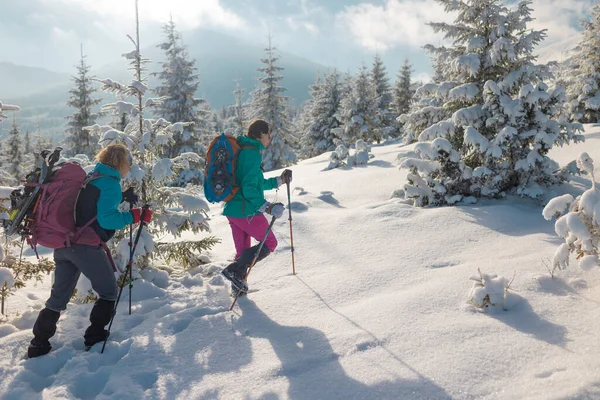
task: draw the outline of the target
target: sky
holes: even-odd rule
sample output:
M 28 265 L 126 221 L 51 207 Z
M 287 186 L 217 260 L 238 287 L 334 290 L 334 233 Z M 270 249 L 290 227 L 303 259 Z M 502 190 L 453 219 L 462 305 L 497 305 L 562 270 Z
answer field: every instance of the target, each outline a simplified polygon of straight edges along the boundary
M 235 254 L 229 226 L 218 204 L 210 205 L 211 234 L 223 240 L 206 253 L 210 263 L 173 274 L 167 280 L 147 269 L 143 279 L 135 279 L 132 291 L 132 315 L 128 315 L 129 290 L 124 290 L 104 354 L 100 354 L 101 344 L 84 353 L 83 338 L 92 304 L 70 304 L 59 321 L 51 353 L 36 359 L 24 359 L 35 318 L 50 293 L 50 278 L 21 289 L 7 299 L 7 319 L 0 323 L 0 398 L 4 400 L 146 399 L 377 400 L 418 399 L 437 400 L 552 400 L 600 398 L 600 348 L 597 341 L 600 328 L 600 268 L 583 270 L 573 254 L 570 266 L 551 277 L 545 266 L 563 240 L 556 234 L 553 221 L 544 220 L 540 203 L 510 196 L 503 200 L 481 200 L 473 205 L 419 209 L 389 195 L 405 183 L 408 171 L 397 168 L 398 157 L 414 155 L 415 144 L 406 147 L 393 142 L 372 147 L 369 164 L 324 171 L 329 163 L 327 153 L 292 166 L 291 201 L 296 276 L 292 275 L 291 242 L 287 213 L 273 225 L 279 247 L 252 270 L 248 281 L 251 292 L 230 311 L 229 287 L 219 274 Z M 513 279 L 504 304 L 481 311 L 467 303 L 479 268 L 485 273 Z M 586 125 L 586 143 L 554 148 L 548 155 L 564 166 L 584 151 L 600 163 L 600 126 Z M 590 188 L 589 174 L 547 192 L 547 199 L 567 193 L 577 195 Z M 266 192 L 267 200 L 288 202 L 286 189 Z M 35 257 L 30 249 L 25 250 L 26 257 Z M 282 171 L 272 171 L 265 176 L 275 176 Z
M 426 44 L 440 44 L 442 39 L 424 24 L 433 21 L 452 21 L 452 17 L 434 0 L 380 0 L 367 2 L 359 0 L 207 0 L 192 2 L 185 0 L 139 0 L 142 46 L 157 44 L 161 39 L 161 27 L 171 16 L 185 37 L 185 32 L 195 28 L 210 29 L 255 43 L 265 44 L 269 33 L 279 49 L 343 71 L 356 71 L 362 63 L 370 64 L 375 53 L 381 54 L 392 76 L 398 71 L 404 59 L 408 57 L 414 66 L 416 77 L 431 75 L 429 59 L 421 47 Z M 23 65 L 44 67 L 55 71 L 72 73 L 79 58 L 81 43 L 91 65 L 100 67 L 118 60 L 120 54 L 131 49 L 126 35 L 134 32 L 134 0 L 26 0 L 22 1 L 0 0 L 0 36 L 2 43 L 0 60 Z M 533 0 L 535 21 L 530 26 L 536 29 L 549 28 L 547 45 L 572 37 L 576 31 L 577 21 L 586 17 L 593 0 Z

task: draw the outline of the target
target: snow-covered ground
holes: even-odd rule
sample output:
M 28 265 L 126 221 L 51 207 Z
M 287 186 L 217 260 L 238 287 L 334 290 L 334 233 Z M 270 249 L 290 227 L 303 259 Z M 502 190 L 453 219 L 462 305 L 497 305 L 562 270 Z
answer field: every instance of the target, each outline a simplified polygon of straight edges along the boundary
M 165 290 L 138 279 L 133 288 L 133 315 L 127 315 L 127 290 L 120 303 L 111 338 L 103 355 L 98 345 L 84 353 L 82 336 L 92 304 L 70 306 L 61 317 L 50 355 L 30 360 L 24 358 L 34 320 L 49 293 L 49 280 L 8 298 L 9 322 L 0 326 L 0 399 L 393 399 L 600 399 L 600 350 L 597 339 L 600 328 L 600 270 L 582 271 L 575 264 L 551 278 L 544 265 L 562 241 L 554 231 L 554 223 L 543 218 L 541 204 L 518 198 L 496 201 L 482 201 L 475 205 L 429 209 L 414 208 L 389 195 L 403 185 L 406 172 L 398 169 L 396 158 L 413 150 L 394 143 L 372 147 L 373 157 L 366 166 L 323 171 L 328 164 L 327 154 L 294 165 L 292 202 L 296 276 L 292 275 L 288 214 L 274 225 L 280 247 L 251 272 L 249 283 L 254 292 L 240 300 L 231 313 L 229 290 L 218 273 L 234 255 L 228 226 L 218 206 L 213 207 L 212 232 L 224 240 L 209 253 L 214 263 L 174 278 Z M 510 278 L 516 274 L 503 309 L 495 308 L 482 312 L 465 303 L 478 269 Z M 586 125 L 586 143 L 554 149 L 551 156 L 564 165 L 585 150 L 600 164 L 600 127 Z M 565 193 L 579 194 L 590 186 L 588 178 L 578 177 L 573 183 L 554 189 L 548 197 Z M 268 197 L 288 204 L 285 188 Z

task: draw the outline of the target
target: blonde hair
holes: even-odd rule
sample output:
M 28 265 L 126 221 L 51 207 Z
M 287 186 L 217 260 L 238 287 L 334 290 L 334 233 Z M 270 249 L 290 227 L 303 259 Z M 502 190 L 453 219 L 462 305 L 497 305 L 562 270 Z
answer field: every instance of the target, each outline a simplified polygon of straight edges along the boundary
M 96 158 L 99 162 L 103 164 L 111 167 L 117 170 L 120 170 L 125 167 L 129 165 L 129 159 L 130 155 L 129 151 L 125 145 L 121 144 L 111 144 L 103 149 L 97 154 Z

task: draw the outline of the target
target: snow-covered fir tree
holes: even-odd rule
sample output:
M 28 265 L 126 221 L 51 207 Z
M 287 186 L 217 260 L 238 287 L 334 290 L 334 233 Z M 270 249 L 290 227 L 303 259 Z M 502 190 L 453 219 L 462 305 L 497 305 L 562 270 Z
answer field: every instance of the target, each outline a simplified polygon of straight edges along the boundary
M 298 151 L 297 151 L 299 158 L 303 159 L 311 157 L 312 151 L 310 144 L 305 141 L 305 137 L 313 121 L 311 113 L 315 99 L 319 94 L 322 87 L 322 81 L 320 71 L 318 71 L 314 82 L 308 86 L 308 91 L 310 98 L 303 102 L 298 110 L 297 114 L 292 119 L 292 133 L 298 142 Z
M 548 92 L 544 79 L 550 76 L 546 67 L 534 65 L 533 48 L 545 38 L 545 32 L 526 29 L 531 18 L 530 1 L 522 1 L 513 9 L 509 9 L 496 0 L 467 0 L 463 1 L 439 0 L 448 12 L 459 12 L 455 24 L 431 23 L 436 32 L 444 32 L 446 38 L 453 40 L 453 46 L 446 48 L 427 47 L 431 53 L 442 52 L 447 62 L 444 74 L 451 77 L 451 81 L 429 84 L 422 90 L 431 96 L 432 105 L 402 118 L 406 128 L 423 127 L 415 150 L 419 158 L 406 158 L 401 165 L 410 170 L 404 193 L 418 205 L 453 204 L 461 200 L 472 201 L 479 196 L 494 197 L 514 193 L 535 198 L 543 193 L 542 187 L 562 181 L 565 175 L 553 174 L 559 166 L 547 157 L 548 151 L 556 144 L 561 145 L 583 139 L 578 133 L 582 128 L 580 124 L 571 124 L 557 118 L 566 98 L 562 87 Z
M 229 108 L 231 115 L 228 119 L 228 122 L 226 127 L 232 129 L 234 136 L 245 135 L 247 122 L 245 115 L 245 109 L 244 105 L 243 98 L 245 91 L 241 86 L 240 80 L 236 78 L 236 88 L 233 93 L 235 101 L 235 103 L 231 106 Z
M 283 77 L 280 73 L 283 69 L 275 64 L 278 59 L 275 52 L 276 48 L 271 44 L 270 36 L 268 46 L 265 50 L 266 57 L 260 60 L 264 67 L 256 69 L 264 75 L 258 78 L 259 82 L 257 88 L 251 93 L 248 108 L 249 121 L 258 118 L 263 119 L 269 124 L 271 131 L 271 143 L 264 152 L 263 157 L 265 171 L 286 167 L 296 161 L 296 155 L 293 149 L 294 145 L 286 110 L 289 99 L 281 94 L 287 90 L 279 85 Z
M 24 150 L 25 154 L 31 154 L 33 150 L 32 145 L 31 139 L 31 135 L 29 130 L 26 130 L 26 132 L 24 136 L 24 141 L 23 146 L 24 144 Z
M 136 263 L 140 270 L 148 266 L 148 258 L 162 257 L 167 260 L 176 260 L 181 265 L 194 265 L 193 258 L 198 256 L 198 252 L 211 247 L 216 241 L 214 237 L 196 238 L 190 241 L 158 243 L 154 243 L 153 237 L 169 233 L 178 238 L 184 231 L 200 232 L 209 230 L 207 212 L 209 208 L 196 185 L 184 188 L 165 186 L 182 170 L 189 170 L 191 163 L 203 164 L 203 160 L 195 152 L 183 153 L 173 158 L 160 158 L 172 142 L 174 133 L 182 134 L 185 128 L 190 126 L 194 122 L 169 122 L 163 118 L 155 119 L 144 119 L 144 113 L 147 109 L 160 103 L 160 99 L 148 98 L 144 101 L 144 95 L 148 90 L 144 74 L 148 60 L 140 54 L 139 23 L 136 0 L 136 39 L 130 38 L 135 47 L 133 51 L 122 55 L 127 59 L 134 74 L 133 80 L 127 85 L 108 79 L 101 80 L 102 89 L 122 96 L 135 98 L 135 104 L 120 100 L 114 103 L 104 105 L 103 110 L 113 112 L 117 117 L 127 112 L 132 118 L 122 132 L 113 127 L 96 125 L 86 128 L 101 135 L 100 143 L 103 147 L 113 143 L 123 143 L 131 150 L 134 160 L 130 173 L 125 178 L 126 187 L 134 187 L 136 192 L 140 194 L 141 204 L 150 204 L 153 211 L 152 223 L 142 233 L 143 246 L 138 246 L 141 262 Z M 128 239 L 123 231 L 119 231 L 115 237 L 117 261 L 123 267 L 129 257 Z
M 7 166 L 8 172 L 17 180 L 24 178 L 23 169 L 23 154 L 22 141 L 20 131 L 15 118 L 13 122 L 9 134 L 8 143 Z
M 370 73 L 370 83 L 372 87 L 371 92 L 373 96 L 373 104 L 374 110 L 372 136 L 367 139 L 380 143 L 384 138 L 396 136 L 394 131 L 396 131 L 395 120 L 397 116 L 391 107 L 393 99 L 388 75 L 384 64 L 380 56 L 376 53 Z
M 340 121 L 343 125 L 343 130 L 336 130 L 336 132 L 342 131 L 340 138 L 347 147 L 360 139 L 370 143 L 374 137 L 375 122 L 376 110 L 375 109 L 373 89 L 370 83 L 367 68 L 363 65 L 360 69 L 358 75 L 352 79 L 350 83 L 350 87 L 345 90 L 346 92 L 341 101 L 341 105 L 339 115 Z
M 412 86 L 412 82 L 411 78 L 413 70 L 411 65 L 408 59 L 405 60 L 399 72 L 394 86 L 393 97 L 393 104 L 396 114 L 399 115 L 405 114 L 409 112 L 414 92 Z
M 301 146 L 303 153 L 307 158 L 316 156 L 325 152 L 335 150 L 336 147 L 334 129 L 338 128 L 341 124 L 337 117 L 340 109 L 341 99 L 341 88 L 340 75 L 338 71 L 334 69 L 327 74 L 322 84 L 318 85 L 318 90 L 312 89 L 311 94 L 312 98 L 306 111 L 309 123 L 308 127 L 301 139 Z
M 165 41 L 157 46 L 165 52 L 166 59 L 162 64 L 162 71 L 152 74 L 159 77 L 160 83 L 153 91 L 164 100 L 153 109 L 154 117 L 163 118 L 169 121 L 177 121 L 189 123 L 181 132 L 173 134 L 173 141 L 168 147 L 167 157 L 177 157 L 180 153 L 193 151 L 203 154 L 205 150 L 198 144 L 202 143 L 201 137 L 209 134 L 209 130 L 211 115 L 209 107 L 201 107 L 207 102 L 203 99 L 194 98 L 200 83 L 195 65 L 196 60 L 190 60 L 187 50 L 181 43 L 181 34 L 176 30 L 175 23 L 171 20 L 164 25 L 163 30 L 165 37 Z
M 84 154 L 91 156 L 97 153 L 98 148 L 98 139 L 90 136 L 90 132 L 83 129 L 86 126 L 93 125 L 102 114 L 94 113 L 94 108 L 103 100 L 99 98 L 94 98 L 94 93 L 98 91 L 93 85 L 93 79 L 89 74 L 91 67 L 86 63 L 82 48 L 80 63 L 76 66 L 78 74 L 70 78 L 76 86 L 69 91 L 70 95 L 67 105 L 76 110 L 73 114 L 67 117 L 66 141 L 68 150 L 72 155 L 79 154 Z
M 569 100 L 569 110 L 573 119 L 585 123 L 593 123 L 600 122 L 600 34 L 600 1 L 593 6 L 590 21 L 582 21 L 581 24 L 583 28 L 582 38 L 579 44 L 579 52 L 569 61 L 572 69 L 568 70 L 566 76 L 566 81 L 567 93 Z
M 38 128 L 37 132 L 35 136 L 35 152 L 40 152 L 43 150 L 53 150 L 54 148 L 54 143 L 52 138 L 46 137 L 41 135 Z

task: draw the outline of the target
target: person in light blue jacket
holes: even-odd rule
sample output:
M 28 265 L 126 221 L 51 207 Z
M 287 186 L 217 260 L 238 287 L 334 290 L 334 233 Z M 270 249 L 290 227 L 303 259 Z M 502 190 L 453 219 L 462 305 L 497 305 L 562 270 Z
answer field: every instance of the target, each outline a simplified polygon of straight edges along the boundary
M 96 157 L 98 162 L 91 174 L 94 178 L 81 191 L 76 205 L 75 216 L 77 227 L 86 227 L 78 239 L 68 247 L 54 249 L 55 273 L 50 297 L 39 314 L 33 328 L 34 336 L 27 351 L 30 358 L 46 354 L 52 349 L 49 340 L 55 333 L 60 313 L 65 310 L 82 272 L 90 280 L 93 289 L 98 295 L 98 299 L 95 303 L 90 315 L 90 325 L 84 333 L 84 342 L 86 350 L 95 344 L 105 340 L 109 333 L 105 328 L 112 317 L 118 292 L 114 266 L 104 242 L 111 239 L 117 229 L 122 229 L 132 223 L 140 223 L 141 209 L 135 208 L 125 212 L 119 211 L 118 207 L 123 200 L 126 193 L 121 192 L 121 180 L 131 170 L 132 158 L 127 148 L 119 143 L 105 147 Z M 144 215 L 144 222 L 150 222 L 152 211 L 147 209 Z M 130 190 L 128 201 L 136 197 Z

